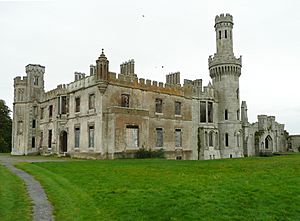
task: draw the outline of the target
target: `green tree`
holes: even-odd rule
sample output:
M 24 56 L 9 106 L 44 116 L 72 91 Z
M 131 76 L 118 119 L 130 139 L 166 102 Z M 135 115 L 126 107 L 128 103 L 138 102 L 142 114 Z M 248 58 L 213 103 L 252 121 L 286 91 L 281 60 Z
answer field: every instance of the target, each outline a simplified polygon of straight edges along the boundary
M 7 105 L 6 107 L 5 101 L 0 99 L 0 152 L 10 152 L 11 150 L 11 145 L 12 127 L 12 120 L 10 116 L 10 112 L 11 112 L 8 107 Z

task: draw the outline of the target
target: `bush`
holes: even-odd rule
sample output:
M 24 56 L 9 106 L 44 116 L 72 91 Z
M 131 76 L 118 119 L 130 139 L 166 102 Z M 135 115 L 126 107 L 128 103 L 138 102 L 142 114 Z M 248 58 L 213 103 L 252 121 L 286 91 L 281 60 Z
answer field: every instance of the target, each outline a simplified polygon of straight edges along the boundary
M 157 150 L 153 151 L 150 149 L 148 150 L 144 148 L 139 149 L 136 153 L 136 158 L 140 159 L 149 158 L 164 158 L 164 150 L 162 149 Z

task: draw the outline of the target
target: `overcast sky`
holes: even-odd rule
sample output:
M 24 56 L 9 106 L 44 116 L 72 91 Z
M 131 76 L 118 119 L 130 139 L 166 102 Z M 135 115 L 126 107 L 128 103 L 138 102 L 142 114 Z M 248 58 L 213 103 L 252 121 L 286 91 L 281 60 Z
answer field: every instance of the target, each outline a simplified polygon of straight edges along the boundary
M 54 89 L 59 84 L 72 82 L 74 78 L 74 71 L 89 73 L 89 64 L 93 64 L 101 52 L 101 48 L 105 48 L 105 53 L 110 62 L 110 71 L 119 73 L 119 65 L 126 60 L 135 59 L 135 67 L 138 77 L 165 82 L 165 75 L 170 72 L 181 71 L 181 80 L 201 78 L 206 86 L 210 79 L 208 69 L 208 56 L 214 54 L 216 50 L 214 24 L 215 16 L 222 13 L 229 13 L 233 15 L 234 21 L 233 37 L 234 43 L 234 51 L 236 56 L 243 55 L 243 66 L 240 81 L 241 100 L 247 100 L 250 123 L 256 121 L 258 114 L 275 115 L 278 122 L 283 123 L 290 134 L 300 134 L 300 72 L 298 67 L 300 46 L 300 0 L 294 0 L 191 0 L 153 0 L 149 1 L 141 0 L 123 0 L 74 1 L 0 1 L 0 71 L 1 75 L 0 88 L 0 99 L 4 99 L 12 109 L 13 95 L 13 77 L 25 74 L 25 66 L 30 63 L 46 66 L 45 83 L 46 90 Z

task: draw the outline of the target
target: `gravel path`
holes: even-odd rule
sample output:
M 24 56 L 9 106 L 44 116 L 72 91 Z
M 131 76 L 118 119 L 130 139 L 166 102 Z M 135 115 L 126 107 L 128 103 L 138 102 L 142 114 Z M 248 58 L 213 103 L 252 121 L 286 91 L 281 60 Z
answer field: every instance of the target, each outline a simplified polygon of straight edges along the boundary
M 14 164 L 20 162 L 40 162 L 55 161 L 59 160 L 44 159 L 40 157 L 23 157 L 1 156 L 0 154 L 0 163 L 4 165 L 12 172 L 18 176 L 23 179 L 27 187 L 27 191 L 29 195 L 33 202 L 33 221 L 54 221 L 53 208 L 50 202 L 48 201 L 47 196 L 43 188 L 40 184 L 34 177 L 27 173 L 15 167 Z

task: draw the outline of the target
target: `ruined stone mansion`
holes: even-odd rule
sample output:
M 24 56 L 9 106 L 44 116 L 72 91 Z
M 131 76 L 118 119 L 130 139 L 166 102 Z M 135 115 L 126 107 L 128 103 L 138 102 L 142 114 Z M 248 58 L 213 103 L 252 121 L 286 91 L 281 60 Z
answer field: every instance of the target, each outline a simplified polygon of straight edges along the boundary
M 88 76 L 82 73 L 75 72 L 75 80 L 68 84 L 58 85 L 56 89 L 45 92 L 44 87 L 45 66 L 30 64 L 26 66 L 26 76 L 14 78 L 13 138 L 12 155 L 43 154 L 65 154 L 77 157 L 104 159 L 112 159 L 124 157 L 131 157 L 138 149 L 142 148 L 154 150 L 163 149 L 167 159 L 205 159 L 234 158 L 257 155 L 264 153 L 287 151 L 287 134 L 284 129 L 284 125 L 276 122 L 274 116 L 258 115 L 258 122 L 249 123 L 247 116 L 247 103 L 240 98 L 239 79 L 241 75 L 242 57 L 236 58 L 233 52 L 233 17 L 228 14 L 215 17 L 216 47 L 216 53 L 208 58 L 209 74 L 213 82 L 203 87 L 201 79 L 191 80 L 186 80 L 181 84 L 179 72 L 167 74 L 165 83 L 139 78 L 135 72 L 135 64 L 133 59 L 120 65 L 120 73 L 112 72 L 109 68 L 109 61 L 103 51 L 97 60 L 95 65 L 90 65 L 90 72 Z

